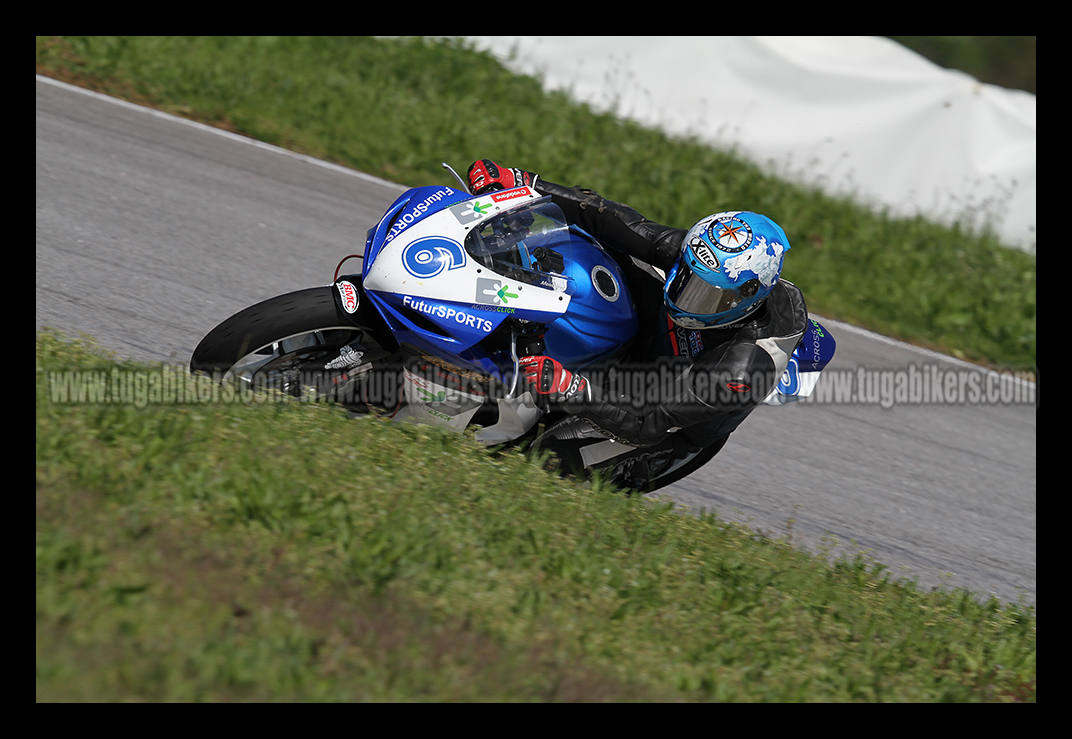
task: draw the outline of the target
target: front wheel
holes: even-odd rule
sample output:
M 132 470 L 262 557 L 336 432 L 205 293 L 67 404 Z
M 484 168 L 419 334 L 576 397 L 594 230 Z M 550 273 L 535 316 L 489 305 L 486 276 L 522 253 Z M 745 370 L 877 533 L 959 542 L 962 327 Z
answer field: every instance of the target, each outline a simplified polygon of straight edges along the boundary
M 396 350 L 381 331 L 355 324 L 354 317 L 361 318 L 361 313 L 351 316 L 339 308 L 334 297 L 335 286 L 324 286 L 300 291 L 272 298 L 245 309 L 225 320 L 204 337 L 194 352 L 190 364 L 191 372 L 209 374 L 223 381 L 236 381 L 257 387 L 276 388 L 295 396 L 314 394 L 327 397 L 339 397 L 343 389 L 352 389 L 356 378 L 372 367 L 372 362 L 383 361 Z

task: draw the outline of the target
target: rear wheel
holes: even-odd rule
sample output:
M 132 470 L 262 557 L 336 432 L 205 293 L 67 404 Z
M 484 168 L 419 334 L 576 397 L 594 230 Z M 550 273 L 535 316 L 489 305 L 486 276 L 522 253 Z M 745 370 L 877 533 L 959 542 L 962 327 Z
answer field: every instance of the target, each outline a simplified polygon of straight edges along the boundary
M 380 332 L 354 324 L 353 317 L 339 308 L 334 297 L 334 286 L 323 286 L 275 297 L 245 309 L 222 322 L 203 339 L 193 353 L 190 365 L 191 372 L 210 374 L 224 382 L 235 381 L 259 388 L 273 388 L 294 396 L 314 396 L 345 402 L 354 400 L 354 391 L 375 362 L 383 364 L 396 349 Z

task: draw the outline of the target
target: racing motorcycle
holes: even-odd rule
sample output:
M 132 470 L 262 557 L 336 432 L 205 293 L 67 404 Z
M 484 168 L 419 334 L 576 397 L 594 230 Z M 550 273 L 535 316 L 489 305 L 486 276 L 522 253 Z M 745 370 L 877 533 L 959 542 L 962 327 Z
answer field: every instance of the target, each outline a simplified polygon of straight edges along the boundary
M 651 492 L 698 470 L 719 451 L 725 438 L 685 454 L 650 455 L 621 441 L 602 438 L 583 421 L 553 406 L 542 405 L 519 381 L 519 357 L 547 353 L 575 372 L 611 367 L 626 355 L 640 326 L 630 288 L 620 262 L 592 236 L 570 223 L 552 201 L 527 186 L 472 196 L 460 176 L 444 162 L 461 187 L 423 186 L 405 191 L 367 234 L 364 254 L 346 256 L 336 268 L 332 283 L 268 299 L 228 318 L 206 335 L 191 356 L 191 371 L 256 388 L 274 388 L 289 395 L 332 400 L 355 414 L 375 413 L 440 425 L 458 432 L 473 426 L 476 438 L 487 446 L 549 440 L 579 444 L 587 467 L 603 470 L 621 487 Z M 813 320 L 766 404 L 776 405 L 807 397 L 834 351 L 834 340 L 826 329 Z M 360 273 L 340 274 L 343 264 L 354 257 L 363 260 Z

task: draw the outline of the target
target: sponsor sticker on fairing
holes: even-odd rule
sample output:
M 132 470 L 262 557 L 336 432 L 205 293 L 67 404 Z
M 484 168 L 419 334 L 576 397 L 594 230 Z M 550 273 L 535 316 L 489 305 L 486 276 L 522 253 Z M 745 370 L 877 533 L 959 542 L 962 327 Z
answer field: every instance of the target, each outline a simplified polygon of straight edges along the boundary
M 509 190 L 492 192 L 472 200 L 450 207 L 449 210 L 461 225 L 466 226 L 476 223 L 493 213 L 502 209 L 496 204 L 526 197 L 535 197 L 536 193 L 528 187 L 522 187 Z
M 407 210 L 396 217 L 395 222 L 383 242 L 387 244 L 413 223 L 420 219 L 436 203 L 452 194 L 451 189 L 442 188 L 427 196 L 423 201 L 414 204 Z
M 491 193 L 492 200 L 497 203 L 519 198 L 533 195 L 533 191 L 527 187 L 522 187 L 509 190 L 498 191 Z
M 485 198 L 469 201 L 453 206 L 449 209 L 461 225 L 468 225 L 479 221 L 491 213 L 494 205 L 492 200 Z
M 340 280 L 336 285 L 341 297 L 343 308 L 347 313 L 351 314 L 355 313 L 359 306 L 359 295 L 355 286 L 347 280 Z
M 464 327 L 488 333 L 492 331 L 496 325 L 490 320 L 476 316 L 464 310 L 433 302 L 429 300 L 404 296 L 403 305 L 408 308 L 425 315 L 436 318 L 448 323 L 452 321 Z

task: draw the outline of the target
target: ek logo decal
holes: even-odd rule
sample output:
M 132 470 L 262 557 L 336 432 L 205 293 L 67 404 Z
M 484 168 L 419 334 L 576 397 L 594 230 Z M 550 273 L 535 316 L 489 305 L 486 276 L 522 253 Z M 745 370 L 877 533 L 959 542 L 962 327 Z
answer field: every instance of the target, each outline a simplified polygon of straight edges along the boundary
M 519 296 L 517 293 L 511 292 L 509 286 L 500 280 L 496 279 L 478 278 L 476 300 L 478 303 L 495 305 L 506 305 L 512 300 L 516 300 Z

